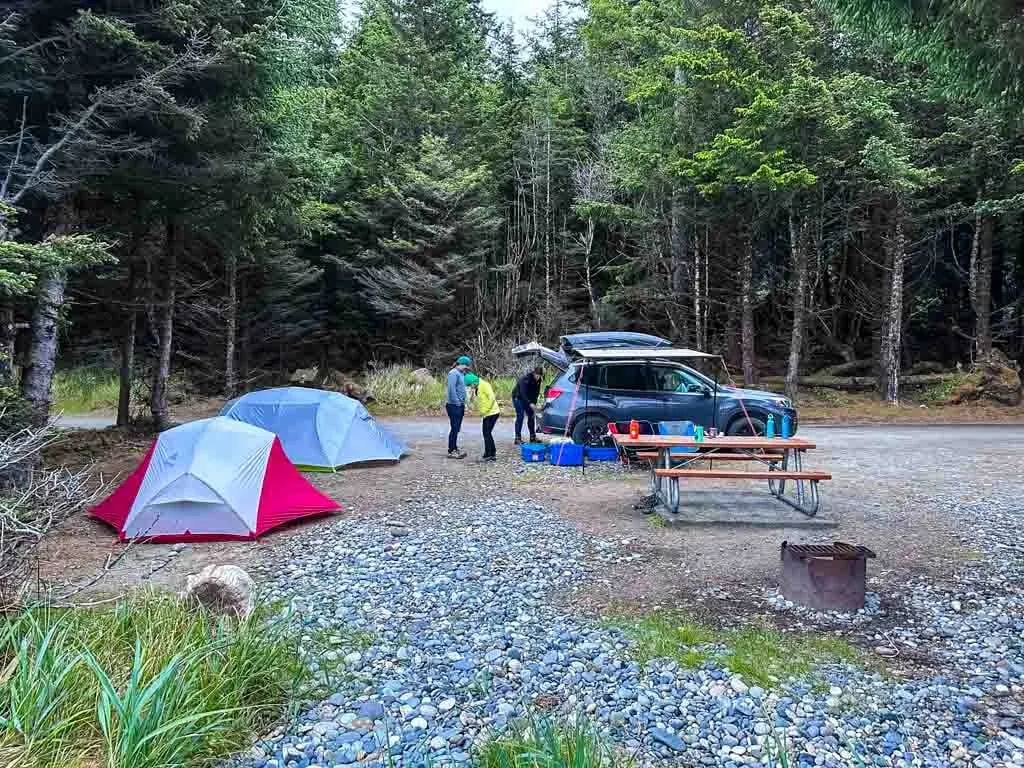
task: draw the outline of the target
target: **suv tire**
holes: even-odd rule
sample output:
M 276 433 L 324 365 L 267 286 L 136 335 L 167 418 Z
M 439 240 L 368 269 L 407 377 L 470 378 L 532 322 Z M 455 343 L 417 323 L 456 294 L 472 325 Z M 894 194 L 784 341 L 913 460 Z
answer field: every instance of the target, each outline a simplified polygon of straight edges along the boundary
M 753 429 L 754 436 L 763 436 L 766 431 L 766 420 L 760 415 L 750 414 L 749 419 L 749 424 L 746 416 L 740 416 L 733 419 L 725 433 L 731 436 L 751 436 L 751 425 Z
M 575 424 L 572 431 L 572 438 L 574 443 L 588 445 L 596 445 L 600 443 L 600 438 L 607 430 L 608 420 L 602 417 L 594 415 L 587 415 L 578 420 Z

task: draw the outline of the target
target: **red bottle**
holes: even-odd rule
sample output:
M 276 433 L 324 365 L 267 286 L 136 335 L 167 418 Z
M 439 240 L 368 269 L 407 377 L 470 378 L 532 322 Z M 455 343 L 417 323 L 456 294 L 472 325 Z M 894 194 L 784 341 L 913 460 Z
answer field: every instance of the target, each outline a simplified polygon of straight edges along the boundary
M 631 439 L 638 439 L 639 435 L 639 426 L 638 421 L 634 419 L 630 421 L 629 430 L 629 434 Z

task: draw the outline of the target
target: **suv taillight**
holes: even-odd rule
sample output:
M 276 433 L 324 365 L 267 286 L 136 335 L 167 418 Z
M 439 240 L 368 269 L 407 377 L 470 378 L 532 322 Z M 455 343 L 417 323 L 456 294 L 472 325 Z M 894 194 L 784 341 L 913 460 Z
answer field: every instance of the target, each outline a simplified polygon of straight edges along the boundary
M 565 392 L 557 387 L 549 387 L 545 394 L 546 403 L 549 404 L 561 396 Z

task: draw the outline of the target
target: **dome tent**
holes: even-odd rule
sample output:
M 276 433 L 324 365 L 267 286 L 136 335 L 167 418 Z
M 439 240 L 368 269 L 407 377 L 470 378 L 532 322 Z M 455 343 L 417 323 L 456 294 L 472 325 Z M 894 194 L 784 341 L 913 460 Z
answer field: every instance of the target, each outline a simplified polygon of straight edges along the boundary
M 220 415 L 269 430 L 278 436 L 289 459 L 300 468 L 329 471 L 345 465 L 373 461 L 398 461 L 407 451 L 406 446 L 377 424 L 363 405 L 358 401 L 335 392 L 301 387 L 286 387 L 253 392 L 229 402 Z
M 91 514 L 117 528 L 120 540 L 139 539 L 150 541 L 195 541 L 252 539 L 272 528 L 298 518 L 339 510 L 340 506 L 313 487 L 290 462 L 274 433 L 228 419 L 218 417 L 187 423 L 160 434 L 137 469 L 109 497 L 91 510 Z

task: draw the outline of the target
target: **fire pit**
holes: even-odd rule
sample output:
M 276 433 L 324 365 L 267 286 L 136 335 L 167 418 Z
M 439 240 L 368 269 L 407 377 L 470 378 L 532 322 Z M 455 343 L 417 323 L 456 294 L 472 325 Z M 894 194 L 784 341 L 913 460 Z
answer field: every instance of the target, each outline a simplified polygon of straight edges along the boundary
M 866 583 L 866 559 L 875 557 L 875 553 L 866 547 L 854 546 L 840 542 L 829 545 L 793 544 L 784 541 L 781 546 L 782 570 L 780 592 L 790 601 L 815 610 L 828 611 L 854 612 L 864 607 Z

